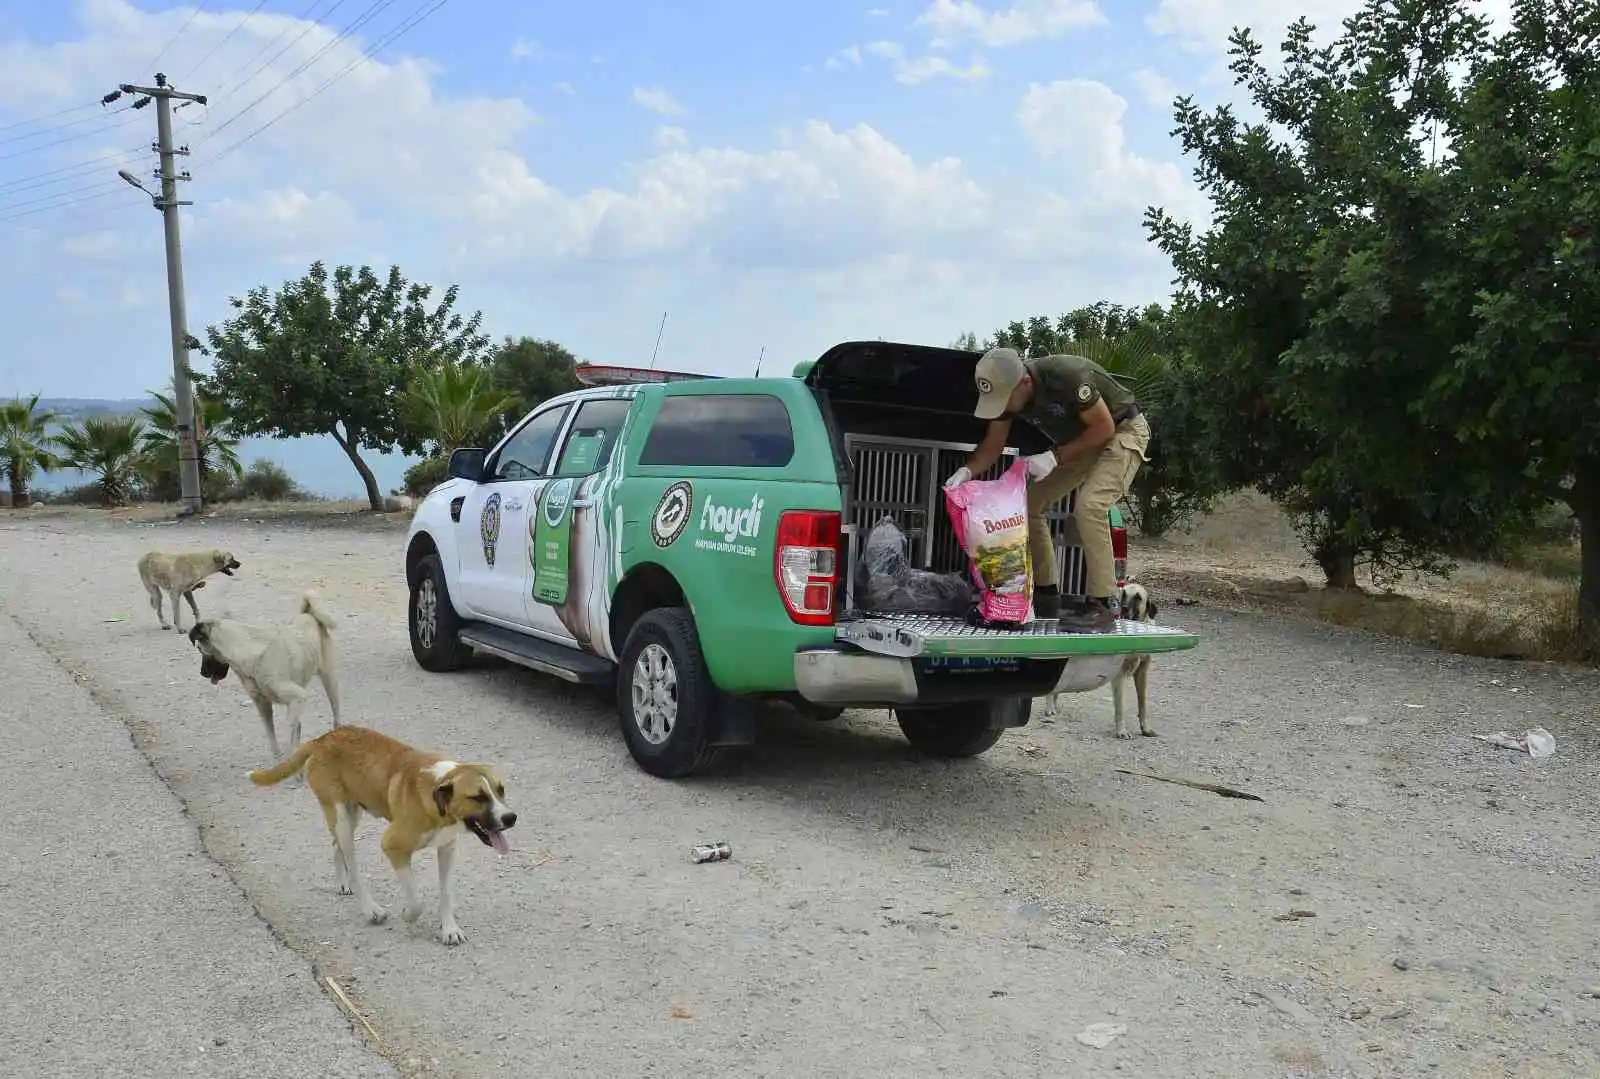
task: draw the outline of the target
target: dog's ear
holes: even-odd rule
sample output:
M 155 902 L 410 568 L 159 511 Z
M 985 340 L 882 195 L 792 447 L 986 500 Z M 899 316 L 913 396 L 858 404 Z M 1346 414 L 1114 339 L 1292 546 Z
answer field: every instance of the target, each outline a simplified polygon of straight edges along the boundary
M 447 780 L 436 785 L 433 790 L 433 797 L 438 812 L 441 817 L 445 816 L 450 802 L 454 793 L 454 783 Z
M 1158 612 L 1158 608 L 1154 600 L 1147 598 L 1146 603 L 1146 617 L 1153 620 Z
M 206 623 L 202 622 L 197 622 L 191 629 L 188 634 L 188 638 L 192 644 L 198 645 L 201 641 L 208 640 L 208 633 L 206 629 Z

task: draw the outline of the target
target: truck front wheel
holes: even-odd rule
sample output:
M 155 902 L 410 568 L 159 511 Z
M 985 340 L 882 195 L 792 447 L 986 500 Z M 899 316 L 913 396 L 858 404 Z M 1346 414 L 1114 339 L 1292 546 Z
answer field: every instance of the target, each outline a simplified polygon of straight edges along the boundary
M 708 745 L 708 732 L 716 691 L 704 661 L 693 620 L 687 611 L 677 608 L 659 608 L 646 613 L 629 632 L 620 659 L 617 680 L 618 705 L 623 736 L 634 760 L 646 773 L 663 778 L 683 778 L 705 768 L 717 758 L 717 750 Z
M 1028 698 L 1006 699 L 961 703 L 926 708 L 896 709 L 896 719 L 904 735 L 914 748 L 930 756 L 949 758 L 976 757 L 993 747 L 1008 727 L 1020 725 L 1025 716 L 1016 714 L 1019 708 L 1026 709 L 1032 705 Z
M 428 555 L 418 564 L 408 603 L 409 636 L 414 658 L 421 667 L 431 672 L 455 671 L 465 665 L 471 658 L 471 649 L 461 643 L 457 636 L 461 621 L 451 602 L 443 568 L 438 555 Z

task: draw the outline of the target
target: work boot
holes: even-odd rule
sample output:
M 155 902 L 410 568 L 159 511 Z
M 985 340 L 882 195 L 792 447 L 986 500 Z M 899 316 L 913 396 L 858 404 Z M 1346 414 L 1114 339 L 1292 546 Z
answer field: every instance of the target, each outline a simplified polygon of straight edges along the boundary
M 1070 609 L 1062 610 L 1059 616 L 1059 626 L 1062 630 L 1072 632 L 1097 633 L 1113 632 L 1116 628 L 1117 612 L 1112 600 L 1100 597 L 1089 597 L 1070 604 Z
M 1061 607 L 1061 599 L 1058 585 L 1039 585 L 1034 588 L 1032 596 L 1033 611 L 1035 619 L 1054 619 L 1059 616 Z

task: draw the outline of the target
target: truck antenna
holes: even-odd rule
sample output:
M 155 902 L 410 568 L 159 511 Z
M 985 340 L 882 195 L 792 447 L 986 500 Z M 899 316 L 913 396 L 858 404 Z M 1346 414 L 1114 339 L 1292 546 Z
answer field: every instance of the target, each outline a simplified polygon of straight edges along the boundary
M 658 330 L 658 335 L 652 355 L 650 363 L 650 369 L 653 370 L 656 362 L 668 312 L 664 311 L 660 326 Z
M 765 346 L 763 345 L 758 356 L 758 360 L 755 368 L 754 377 L 759 378 L 762 362 L 764 356 Z

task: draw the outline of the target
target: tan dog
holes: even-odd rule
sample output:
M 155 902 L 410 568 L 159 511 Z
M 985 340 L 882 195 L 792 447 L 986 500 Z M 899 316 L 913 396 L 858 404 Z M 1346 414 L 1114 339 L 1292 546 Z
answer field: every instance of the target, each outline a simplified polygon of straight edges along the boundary
M 456 762 L 409 746 L 370 729 L 344 726 L 303 744 L 286 760 L 270 768 L 249 772 L 251 782 L 263 786 L 278 783 L 305 768 L 307 781 L 320 802 L 335 849 L 335 869 L 340 894 L 355 894 L 365 919 L 374 924 L 383 922 L 389 913 L 372 899 L 356 860 L 354 835 L 362 810 L 390 822 L 382 837 L 381 846 L 398 878 L 403 894 L 402 916 L 410 923 L 421 914 L 412 867 L 413 855 L 432 847 L 437 853 L 440 894 L 440 939 L 449 946 L 464 942 L 464 936 L 455 918 L 451 875 L 458 839 L 467 831 L 503 856 L 509 850 L 502 832 L 516 824 L 517 814 L 505 807 L 503 783 L 487 765 Z
M 288 624 L 262 626 L 227 618 L 201 620 L 189 631 L 189 638 L 202 654 L 201 675 L 217 685 L 233 670 L 256 706 L 265 728 L 274 761 L 282 758 L 273 720 L 273 704 L 287 706 L 291 751 L 300 741 L 302 718 L 308 695 L 306 688 L 314 674 L 319 677 L 331 707 L 334 727 L 338 728 L 340 711 L 335 659 L 330 632 L 337 622 L 322 604 L 316 590 L 304 592 L 299 612 Z
M 208 551 L 178 552 L 149 551 L 140 558 L 137 565 L 141 580 L 149 595 L 151 604 L 158 616 L 163 630 L 173 629 L 165 615 L 162 598 L 164 593 L 169 597 L 176 629 L 182 631 L 179 596 L 188 601 L 197 623 L 201 618 L 193 593 L 204 586 L 204 579 L 215 572 L 230 576 L 242 565 L 227 551 L 213 549 Z
M 1141 735 L 1154 738 L 1157 733 L 1149 723 L 1147 703 L 1147 678 L 1152 657 L 1148 654 L 1128 655 L 1111 681 L 1114 709 L 1114 736 L 1120 739 L 1131 738 L 1124 720 L 1124 695 L 1127 682 L 1131 679 L 1135 688 L 1137 700 L 1137 712 Z M 1154 622 L 1157 608 L 1144 586 L 1134 582 L 1129 582 L 1120 589 L 1121 618 L 1129 621 Z M 1051 716 L 1057 714 L 1060 693 L 1048 694 L 1044 715 Z

